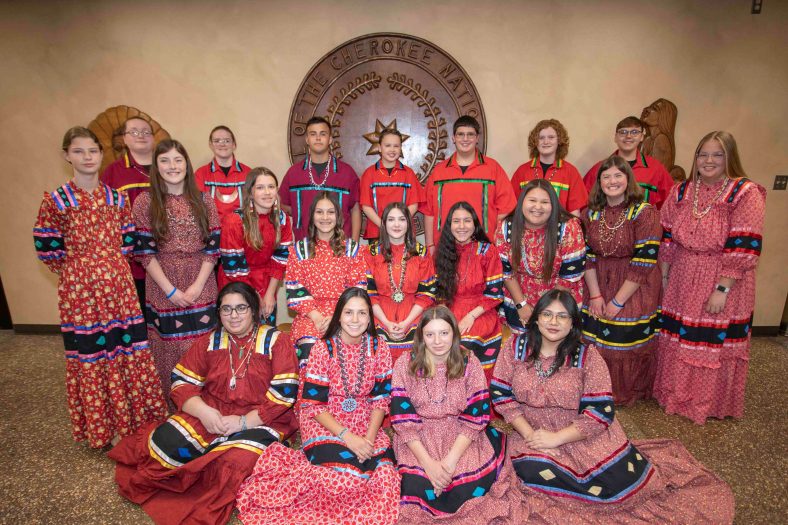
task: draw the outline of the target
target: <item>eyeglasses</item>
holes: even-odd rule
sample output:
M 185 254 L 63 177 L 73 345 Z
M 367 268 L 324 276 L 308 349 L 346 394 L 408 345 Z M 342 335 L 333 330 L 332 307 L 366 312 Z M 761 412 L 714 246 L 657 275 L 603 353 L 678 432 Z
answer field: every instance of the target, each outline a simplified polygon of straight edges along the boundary
M 571 317 L 567 312 L 561 312 L 555 313 L 549 310 L 545 310 L 539 313 L 539 318 L 544 322 L 551 322 L 555 318 L 559 323 L 563 324 L 571 321 Z
M 234 307 L 227 305 L 221 306 L 219 309 L 220 314 L 227 317 L 231 316 L 234 312 L 240 316 L 244 315 L 250 310 L 250 306 L 245 304 L 241 304 Z
M 459 132 L 455 134 L 456 137 L 460 139 L 473 139 L 477 137 L 477 133 L 473 132 Z
M 217 145 L 221 145 L 232 144 L 233 140 L 229 138 L 222 138 L 218 139 L 212 139 L 212 143 Z
M 713 153 L 697 153 L 696 157 L 700 160 L 713 160 L 715 161 L 724 159 L 726 153 L 722 152 L 715 152 Z
M 629 130 L 623 129 L 619 129 L 616 133 L 618 136 L 623 137 L 631 136 L 632 137 L 637 137 L 643 133 L 642 130 L 636 129 Z
M 144 130 L 140 131 L 140 130 L 133 129 L 124 133 L 126 135 L 131 135 L 138 138 L 140 137 L 144 137 L 146 138 L 152 136 L 153 134 L 152 132 L 148 130 Z

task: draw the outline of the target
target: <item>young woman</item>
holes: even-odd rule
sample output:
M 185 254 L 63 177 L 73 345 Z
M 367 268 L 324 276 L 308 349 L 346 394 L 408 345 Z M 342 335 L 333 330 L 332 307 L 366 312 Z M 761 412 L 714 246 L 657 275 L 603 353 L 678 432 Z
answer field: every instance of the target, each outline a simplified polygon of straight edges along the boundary
M 297 385 L 297 362 L 290 346 L 289 337 L 270 326 L 259 324 L 261 304 L 256 291 L 246 283 L 234 282 L 223 288 L 215 304 L 222 325 L 195 341 L 174 369 L 171 396 L 179 410 L 164 423 L 148 425 L 133 436 L 123 439 L 108 455 L 117 462 L 115 478 L 122 496 L 140 505 L 157 524 L 204 523 L 225 524 L 231 517 L 239 484 L 250 474 L 261 452 L 270 445 L 288 438 L 298 428 L 292 411 Z
M 281 446 L 270 447 L 261 457 L 252 474 L 242 486 L 238 495 L 239 518 L 245 523 L 292 523 L 329 524 L 343 523 L 392 524 L 398 518 L 399 480 L 389 439 L 380 427 L 389 406 L 391 371 L 391 357 L 386 342 L 375 333 L 370 299 L 364 290 L 352 287 L 341 293 L 324 337 L 314 345 L 303 382 L 299 390 L 302 451 L 297 451 Z
M 495 246 L 491 245 L 474 210 L 468 203 L 461 201 L 452 206 L 447 216 L 446 225 L 443 229 L 435 256 L 437 279 L 436 296 L 440 302 L 447 305 L 458 320 L 458 328 L 462 345 L 473 352 L 484 368 L 488 381 L 500 348 L 502 335 L 497 309 L 503 299 L 503 280 L 501 260 Z
M 696 148 L 692 179 L 675 186 L 661 211 L 661 220 L 664 231 L 660 260 L 665 289 L 662 301 L 662 328 L 660 334 L 654 395 L 668 413 L 678 413 L 702 425 L 707 418 L 743 417 L 744 396 L 749 357 L 751 324 L 755 294 L 755 271 L 761 251 L 765 201 L 765 188 L 747 179 L 740 162 L 735 139 L 728 132 L 716 131 L 704 136 Z
M 172 370 L 195 339 L 211 331 L 216 323 L 215 301 L 218 292 L 213 270 L 219 254 L 219 220 L 213 200 L 209 195 L 201 193 L 197 188 L 188 154 L 180 142 L 168 139 L 158 143 L 154 152 L 150 192 L 141 194 L 135 202 L 133 209 L 137 225 L 137 240 L 134 253 L 146 269 L 146 290 L 148 334 L 164 392 L 170 390 L 170 377 Z
M 221 264 L 218 274 L 218 283 L 220 288 L 232 281 L 246 282 L 255 288 L 262 299 L 261 312 L 267 324 L 276 326 L 276 297 L 278 286 L 284 276 L 289 247 L 292 243 L 292 229 L 288 216 L 278 209 L 278 180 L 273 172 L 266 168 L 261 167 L 252 169 L 248 174 L 242 192 L 243 200 L 246 204 L 242 210 L 226 215 L 222 220 L 222 229 L 220 242 Z
M 382 221 L 381 215 L 388 205 L 395 202 L 400 203 L 406 206 L 412 217 L 418 209 L 419 203 L 424 202 L 424 192 L 421 184 L 412 169 L 402 163 L 400 159 L 402 152 L 402 135 L 397 129 L 385 129 L 380 133 L 379 140 L 380 160 L 366 169 L 361 178 L 361 185 L 360 204 L 367 219 L 365 231 L 363 237 L 371 241 L 378 238 Z
M 145 327 L 126 256 L 130 255 L 134 240 L 134 227 L 127 195 L 99 182 L 98 173 L 103 155 L 102 146 L 93 132 L 83 127 L 73 127 L 66 132 L 62 143 L 63 157 L 73 168 L 73 179 L 44 197 L 33 232 L 37 255 L 58 277 L 59 310 L 65 347 L 67 399 L 74 441 L 86 441 L 91 448 L 108 446 L 114 437 L 132 434 L 141 424 L 162 419 L 166 408 L 148 344 Z
M 441 522 L 464 523 L 519 522 L 519 498 L 513 490 L 513 474 L 510 464 L 505 461 L 505 434 L 489 426 L 490 418 L 489 407 L 491 403 L 484 373 L 479 360 L 461 346 L 455 317 L 446 306 L 437 306 L 426 310 L 419 324 L 412 353 L 401 357 L 395 364 L 392 381 L 391 421 L 395 431 L 394 448 L 402 478 L 400 520 L 409 523 L 426 523 L 441 517 Z
M 544 292 L 555 287 L 560 287 L 570 291 L 579 303 L 582 298 L 582 278 L 585 265 L 585 242 L 580 222 L 565 212 L 548 182 L 540 178 L 526 184 L 518 199 L 518 203 L 512 215 L 504 220 L 496 236 L 496 242 L 503 265 L 504 283 L 507 292 L 503 308 L 506 321 L 514 333 L 522 332 L 535 304 Z
M 424 309 L 433 304 L 435 299 L 435 273 L 433 263 L 423 246 L 415 241 L 410 212 L 406 206 L 398 201 L 386 205 L 382 218 L 383 227 L 380 231 L 379 240 L 371 245 L 365 256 L 367 268 L 367 289 L 373 304 L 373 311 L 378 332 L 388 343 L 394 362 L 402 353 L 411 350 L 416 327 Z
M 579 217 L 581 209 L 586 207 L 588 195 L 581 176 L 576 167 L 565 160 L 569 150 L 569 138 L 567 130 L 557 119 L 541 120 L 529 133 L 528 144 L 531 159 L 516 170 L 512 177 L 511 182 L 517 198 L 530 180 L 542 179 L 549 182 L 555 192 L 562 207 L 572 214 Z
M 321 192 L 312 203 L 307 237 L 294 244 L 290 249 L 285 278 L 288 304 L 297 314 L 292 324 L 291 335 L 301 370 L 305 367 L 308 360 L 311 347 L 325 332 L 339 297 L 347 287 L 366 289 L 366 266 L 363 255 L 359 250 L 359 244 L 351 239 L 346 239 L 344 235 L 341 210 L 335 196 L 329 192 Z
M 586 340 L 594 344 L 608 366 L 612 381 L 615 404 L 630 405 L 637 400 L 651 397 L 658 328 L 658 312 L 661 284 L 657 260 L 661 234 L 658 210 L 643 200 L 644 196 L 627 161 L 617 156 L 612 156 L 601 163 L 592 186 L 588 209 L 582 216 L 588 250 L 585 276 L 586 288 L 583 310 L 583 333 Z
M 632 445 L 616 419 L 610 380 L 606 365 L 594 346 L 581 344 L 580 313 L 573 296 L 564 290 L 554 289 L 544 294 L 536 304 L 527 325 L 527 332 L 510 338 L 496 366 L 490 392 L 495 408 L 515 430 L 509 435 L 507 450 L 524 492 L 523 506 L 529 511 L 528 522 L 551 523 L 579 522 L 588 523 L 732 523 L 734 508 L 733 494 L 725 483 L 693 458 L 677 440 L 648 440 Z
M 209 193 L 214 200 L 220 219 L 234 212 L 243 210 L 245 204 L 249 202 L 242 194 L 243 189 L 247 175 L 251 168 L 239 162 L 234 155 L 237 146 L 234 134 L 227 126 L 221 125 L 214 127 L 209 135 L 209 146 L 214 156 L 211 162 L 195 170 L 195 180 L 200 191 Z

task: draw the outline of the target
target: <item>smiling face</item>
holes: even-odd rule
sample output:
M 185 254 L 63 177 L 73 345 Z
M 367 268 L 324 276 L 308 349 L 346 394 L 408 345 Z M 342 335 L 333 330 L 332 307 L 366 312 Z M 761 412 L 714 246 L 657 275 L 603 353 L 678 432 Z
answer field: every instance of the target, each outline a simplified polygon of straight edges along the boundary
M 342 339 L 351 344 L 357 342 L 368 329 L 370 321 L 370 312 L 366 301 L 359 297 L 351 297 L 345 304 L 342 310 L 340 318 L 340 325 L 342 329 Z
M 306 133 L 306 143 L 311 156 L 316 156 L 321 157 L 327 153 L 329 149 L 331 139 L 329 126 L 324 123 L 316 123 L 308 126 Z
M 159 173 L 167 188 L 167 192 L 173 194 L 182 194 L 184 183 L 187 173 L 187 163 L 184 156 L 174 148 L 157 156 L 156 161 Z
M 609 204 L 614 205 L 619 204 L 624 199 L 628 184 L 628 178 L 626 174 L 621 171 L 618 167 L 613 166 L 602 172 L 599 177 L 600 185 L 602 191 L 607 198 Z
M 63 152 L 64 159 L 71 164 L 76 174 L 87 176 L 95 176 L 100 168 L 103 155 L 99 146 L 93 139 L 86 137 L 76 137 L 71 142 L 67 150 Z
M 460 126 L 455 133 L 454 136 L 455 147 L 457 152 L 462 155 L 469 155 L 475 152 L 479 138 L 477 133 L 472 126 Z
M 537 187 L 532 189 L 525 196 L 522 205 L 522 212 L 525 218 L 526 226 L 534 229 L 543 227 L 548 222 L 552 209 L 552 205 L 550 197 L 546 191 Z
M 555 157 L 558 147 L 558 135 L 554 128 L 548 127 L 539 132 L 537 146 L 538 152 L 539 150 L 540 159 L 546 163 L 549 162 L 551 163 L 555 161 Z
M 147 157 L 152 153 L 154 145 L 154 140 L 150 124 L 144 120 L 137 118 L 133 118 L 126 121 L 125 126 L 124 143 L 134 157 Z
M 336 210 L 332 202 L 327 199 L 322 199 L 316 203 L 313 220 L 318 232 L 318 236 L 320 239 L 327 240 L 333 236 L 334 230 L 337 223 L 337 215 Z
M 625 127 L 617 130 L 614 139 L 615 142 L 621 155 L 629 159 L 637 150 L 640 144 L 644 141 L 645 135 L 640 127 Z
M 447 360 L 452 348 L 453 340 L 453 333 L 452 326 L 443 319 L 435 318 L 430 321 L 424 326 L 422 335 L 428 356 L 432 359 L 433 363 L 443 363 Z
M 475 228 L 473 218 L 470 212 L 464 209 L 459 208 L 454 211 L 450 221 L 450 230 L 456 241 L 461 244 L 464 244 L 470 241 L 473 235 Z
M 388 213 L 385 224 L 386 231 L 392 244 L 400 244 L 404 242 L 408 229 L 408 221 L 402 211 L 396 208 L 392 208 Z
M 242 295 L 238 293 L 228 293 L 223 298 L 219 308 L 221 324 L 230 334 L 238 336 L 245 335 L 250 329 L 254 322 L 252 310 Z M 242 314 L 238 313 L 238 307 L 242 308 L 246 306 L 246 311 Z
M 211 135 L 209 146 L 217 160 L 222 161 L 227 161 L 232 159 L 236 146 L 231 133 L 223 129 L 216 129 Z
M 268 175 L 262 174 L 257 176 L 254 186 L 252 187 L 251 194 L 253 204 L 257 213 L 269 213 L 276 201 L 277 197 L 277 183 L 275 179 Z
M 380 142 L 380 153 L 383 166 L 387 168 L 393 168 L 401 155 L 402 149 L 401 138 L 393 134 L 386 134 Z
M 720 143 L 716 139 L 711 139 L 704 143 L 699 150 L 696 156 L 696 169 L 700 176 L 702 181 L 708 184 L 714 184 L 722 178 L 726 176 L 726 154 Z
M 566 309 L 560 301 L 555 300 L 539 313 L 537 320 L 537 325 L 540 333 L 544 339 L 555 343 L 559 343 L 565 339 L 570 333 L 572 326 L 572 320 L 570 315 Z

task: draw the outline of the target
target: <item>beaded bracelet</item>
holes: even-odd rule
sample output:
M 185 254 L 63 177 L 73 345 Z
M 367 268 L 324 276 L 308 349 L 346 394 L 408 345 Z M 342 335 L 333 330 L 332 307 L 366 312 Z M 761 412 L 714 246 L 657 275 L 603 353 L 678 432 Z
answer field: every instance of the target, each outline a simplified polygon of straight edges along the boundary
M 624 304 L 619 304 L 616 300 L 614 296 L 611 300 L 611 303 L 615 306 L 619 308 L 623 308 L 624 306 Z
M 167 300 L 168 299 L 172 297 L 175 293 L 177 291 L 177 287 L 174 287 L 172 291 L 166 295 Z

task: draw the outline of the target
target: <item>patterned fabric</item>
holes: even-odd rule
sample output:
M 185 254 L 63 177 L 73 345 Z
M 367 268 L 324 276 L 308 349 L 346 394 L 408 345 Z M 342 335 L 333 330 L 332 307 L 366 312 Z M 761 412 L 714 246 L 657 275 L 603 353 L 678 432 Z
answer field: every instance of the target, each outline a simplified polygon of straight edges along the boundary
M 165 403 L 156 375 L 144 325 L 128 264 L 125 257 L 133 240 L 134 226 L 126 193 L 101 184 L 90 193 L 69 182 L 44 197 L 33 232 L 35 247 L 39 257 L 58 277 L 59 310 L 65 349 L 67 397 L 73 437 L 77 442 L 87 440 L 89 447 L 100 448 L 106 446 L 115 435 L 128 435 L 144 424 L 162 418 L 165 413 Z
M 755 295 L 755 272 L 761 248 L 765 201 L 765 188 L 746 179 L 720 181 L 727 186 L 719 199 L 712 201 L 720 189 L 719 184 L 713 187 L 701 184 L 697 200 L 699 211 L 711 206 L 707 215 L 700 219 L 695 218 L 692 211 L 696 185 L 692 180 L 675 186 L 662 210 L 661 220 L 665 233 L 659 255 L 660 261 L 670 265 L 669 279 L 662 302 L 663 323 L 659 339 L 654 395 L 668 413 L 679 413 L 701 424 L 709 417 L 743 416 L 745 387 L 749 355 L 751 322 Z M 713 315 L 706 311 L 706 304 L 722 276 L 737 280 L 726 297 L 723 311 Z
M 211 162 L 197 169 L 194 174 L 196 183 L 201 192 L 209 193 L 214 200 L 220 220 L 237 210 L 241 209 L 244 204 L 242 200 L 242 189 L 247 175 L 251 168 L 241 163 L 233 156 L 229 171 L 226 175 L 214 158 Z M 234 197 L 228 203 L 225 198 Z
M 654 206 L 659 210 L 662 206 L 674 184 L 673 180 L 667 170 L 657 159 L 639 152 L 632 167 L 636 181 L 643 191 L 645 201 Z M 600 160 L 586 173 L 583 179 L 584 184 L 589 194 L 596 180 L 599 169 L 604 160 Z M 617 149 L 611 156 L 620 154 Z

